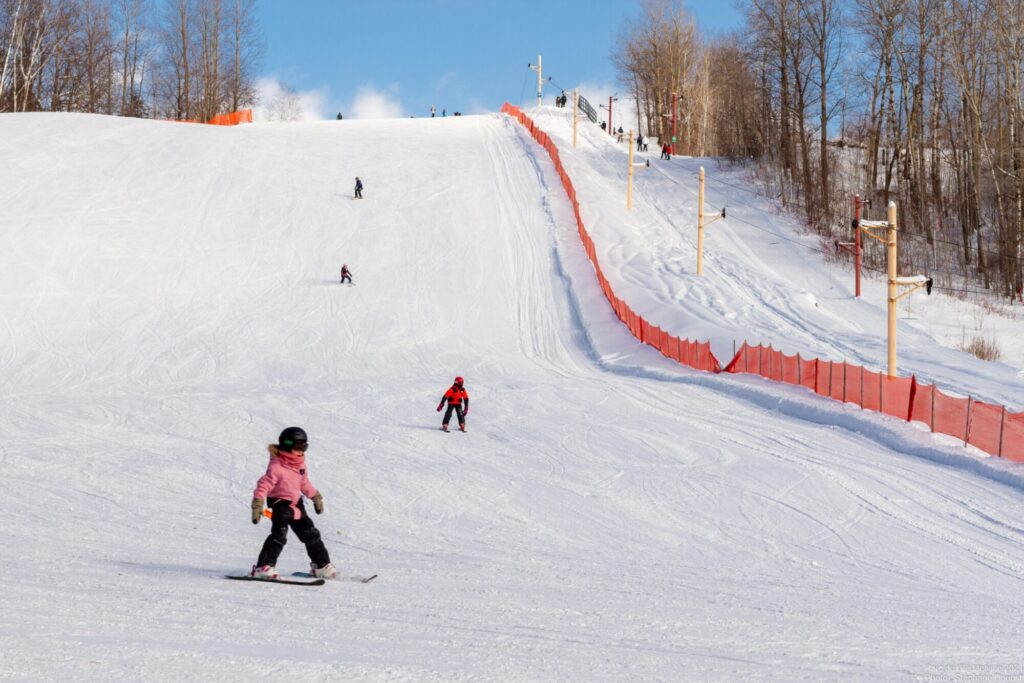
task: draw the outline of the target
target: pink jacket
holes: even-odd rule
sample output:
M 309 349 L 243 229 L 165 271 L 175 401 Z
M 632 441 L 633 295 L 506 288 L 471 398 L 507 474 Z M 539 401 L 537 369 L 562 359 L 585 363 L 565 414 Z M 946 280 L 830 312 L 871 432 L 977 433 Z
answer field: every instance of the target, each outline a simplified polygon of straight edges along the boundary
M 276 446 L 269 445 L 270 459 L 266 472 L 258 481 L 253 494 L 254 499 L 280 498 L 292 501 L 291 505 L 295 519 L 301 518 L 301 513 L 296 506 L 302 495 L 312 498 L 317 494 L 317 490 L 311 483 L 308 477 L 304 454 L 278 450 Z

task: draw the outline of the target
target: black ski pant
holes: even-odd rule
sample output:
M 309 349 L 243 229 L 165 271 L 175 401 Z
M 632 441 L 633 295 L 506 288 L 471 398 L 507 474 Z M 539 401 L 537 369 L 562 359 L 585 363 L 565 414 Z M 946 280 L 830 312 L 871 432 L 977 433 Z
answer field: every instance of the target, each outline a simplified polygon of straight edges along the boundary
M 362 190 L 361 188 L 357 188 L 356 190 L 355 188 L 355 198 L 362 198 Z
M 347 274 L 341 276 L 341 283 L 346 283 L 346 279 L 351 285 L 352 281 L 351 275 Z
M 330 563 L 330 557 L 321 537 L 320 533 L 307 513 L 301 500 L 296 507 L 301 511 L 301 518 L 295 520 L 290 500 L 271 498 L 268 502 L 272 511 L 272 526 L 270 534 L 265 541 L 257 561 L 257 566 L 275 565 L 287 541 L 289 527 L 305 546 L 310 559 L 318 567 L 322 567 Z
M 462 405 L 449 403 L 446 410 L 443 421 L 443 425 L 447 426 L 450 422 L 451 417 L 453 410 L 456 412 L 457 418 L 460 425 L 465 425 L 465 417 Z

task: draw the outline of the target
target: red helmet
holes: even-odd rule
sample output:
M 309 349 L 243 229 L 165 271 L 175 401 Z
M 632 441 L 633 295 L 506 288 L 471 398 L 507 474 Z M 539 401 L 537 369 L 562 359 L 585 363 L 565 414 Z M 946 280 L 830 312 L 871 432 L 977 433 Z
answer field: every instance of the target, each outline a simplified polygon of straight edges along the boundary
M 454 384 L 461 385 L 465 382 L 464 381 L 463 377 L 459 376 L 457 376 L 454 381 Z

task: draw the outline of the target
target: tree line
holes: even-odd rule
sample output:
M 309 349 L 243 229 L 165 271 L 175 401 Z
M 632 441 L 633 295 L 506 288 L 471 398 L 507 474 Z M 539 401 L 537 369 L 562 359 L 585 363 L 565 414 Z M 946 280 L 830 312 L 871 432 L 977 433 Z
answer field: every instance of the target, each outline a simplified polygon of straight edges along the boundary
M 681 153 L 751 160 L 767 193 L 789 208 L 800 209 L 811 227 L 827 237 L 826 246 L 850 237 L 851 196 L 859 193 L 870 204 L 864 215 L 882 219 L 887 202 L 897 202 L 901 231 L 901 269 L 932 274 L 940 285 L 956 289 L 980 286 L 1004 296 L 1020 296 L 1024 281 L 1024 4 L 1018 0 L 741 0 L 745 25 L 732 36 L 704 39 L 679 1 L 644 0 L 640 16 L 626 23 L 612 55 L 621 79 L 637 99 L 640 128 L 667 140 L 672 92 L 681 95 Z M 883 267 L 881 250 L 867 250 L 868 267 Z
M 251 106 L 255 101 L 254 72 L 265 49 L 256 14 L 256 0 L 0 0 L 0 112 L 59 111 L 206 121 L 217 114 Z

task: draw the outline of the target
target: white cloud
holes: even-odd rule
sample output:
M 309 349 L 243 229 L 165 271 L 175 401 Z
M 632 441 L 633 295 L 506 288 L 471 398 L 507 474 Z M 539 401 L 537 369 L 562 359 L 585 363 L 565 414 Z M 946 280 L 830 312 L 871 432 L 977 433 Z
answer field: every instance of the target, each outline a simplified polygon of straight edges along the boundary
M 449 70 L 442 75 L 434 85 L 435 90 L 439 91 L 451 88 L 459 87 L 461 84 L 461 80 L 458 73 L 453 70 Z
M 407 116 L 401 103 L 394 95 L 397 91 L 397 86 L 393 86 L 386 91 L 378 90 L 372 86 L 366 85 L 360 87 L 353 102 L 345 114 L 345 118 L 362 119 L 398 118 Z
M 297 91 L 282 83 L 275 77 L 265 77 L 256 82 L 258 105 L 253 107 L 255 121 L 311 121 L 332 118 L 327 112 L 327 88 L 322 88 L 304 91 Z

